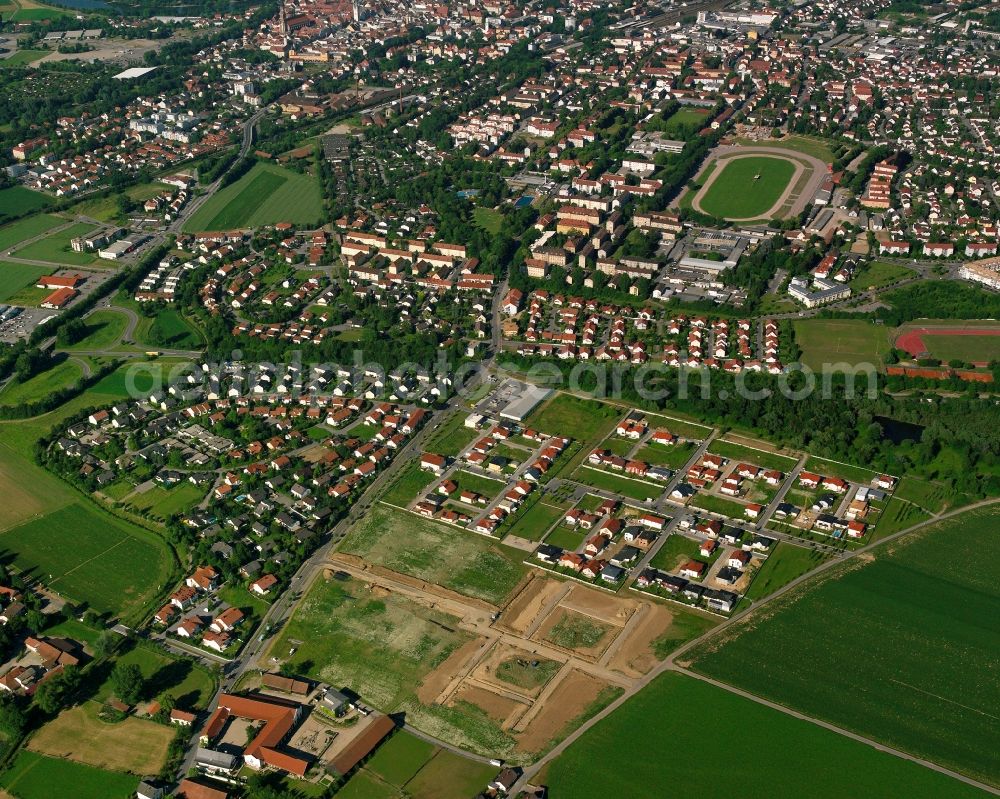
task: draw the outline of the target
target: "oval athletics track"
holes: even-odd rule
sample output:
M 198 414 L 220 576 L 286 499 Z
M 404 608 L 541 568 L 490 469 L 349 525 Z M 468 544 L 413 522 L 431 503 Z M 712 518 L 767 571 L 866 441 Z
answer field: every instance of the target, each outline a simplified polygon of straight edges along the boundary
M 785 189 L 772 206 L 760 214 L 750 217 L 730 219 L 735 222 L 746 222 L 789 217 L 801 213 L 814 197 L 828 173 L 828 165 L 818 158 L 786 148 L 757 145 L 722 145 L 714 150 L 695 177 L 696 182 L 711 168 L 711 174 L 692 199 L 692 208 L 702 213 L 706 213 L 701 206 L 702 199 L 728 164 L 735 160 L 752 157 L 770 157 L 792 162 L 796 168 Z

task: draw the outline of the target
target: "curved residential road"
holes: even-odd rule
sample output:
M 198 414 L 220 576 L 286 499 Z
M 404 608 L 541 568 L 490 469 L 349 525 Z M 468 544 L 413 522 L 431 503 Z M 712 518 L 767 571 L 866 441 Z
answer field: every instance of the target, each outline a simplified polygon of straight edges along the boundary
M 677 649 L 665 661 L 639 681 L 634 689 L 625 693 L 583 724 L 534 764 L 527 767 L 510 793 L 514 795 L 531 783 L 532 778 L 595 725 L 609 716 L 637 693 L 663 674 L 670 671 L 684 674 L 796 718 L 807 721 L 870 746 L 878 750 L 921 765 L 999 797 L 999 789 L 924 759 L 742 690 L 691 671 L 677 661 L 686 653 L 818 575 L 877 548 L 932 525 L 978 509 L 999 504 L 1000 499 L 988 499 L 940 514 L 860 548 L 843 558 L 829 560 L 815 569 L 797 578 L 766 597 Z

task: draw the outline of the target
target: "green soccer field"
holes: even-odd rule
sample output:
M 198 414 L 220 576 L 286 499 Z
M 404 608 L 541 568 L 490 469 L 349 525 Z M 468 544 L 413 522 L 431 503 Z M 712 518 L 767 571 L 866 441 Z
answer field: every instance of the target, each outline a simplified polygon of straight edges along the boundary
M 184 226 L 185 231 L 193 232 L 236 229 L 285 222 L 307 225 L 319 223 L 322 213 L 322 202 L 318 182 L 311 176 L 299 174 L 270 163 L 258 163 L 249 172 L 234 183 L 218 192 L 193 214 Z
M 705 213 L 718 217 L 730 219 L 748 219 L 762 217 L 776 204 L 788 186 L 795 172 L 795 165 L 792 161 L 768 156 L 750 156 L 730 159 L 711 183 L 698 203 Z

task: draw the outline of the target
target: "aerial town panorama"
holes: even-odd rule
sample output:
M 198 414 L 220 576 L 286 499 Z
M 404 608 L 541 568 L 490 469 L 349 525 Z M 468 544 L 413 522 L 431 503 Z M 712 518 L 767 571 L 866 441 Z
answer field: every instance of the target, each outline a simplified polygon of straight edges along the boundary
M 0 0 L 0 799 L 577 799 L 694 797 L 977 799 L 1000 793 L 1000 274 L 1000 0 L 225 0 Z

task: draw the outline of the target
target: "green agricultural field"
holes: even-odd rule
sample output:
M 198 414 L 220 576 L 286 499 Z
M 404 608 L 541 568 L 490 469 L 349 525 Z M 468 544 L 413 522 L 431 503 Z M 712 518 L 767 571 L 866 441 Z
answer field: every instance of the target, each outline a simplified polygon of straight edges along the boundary
M 148 602 L 170 576 L 171 562 L 166 546 L 156 535 L 101 511 L 76 502 L 0 533 L 0 552 L 18 568 L 74 601 L 86 603 L 99 612 L 127 613 Z
M 854 292 L 862 292 L 874 288 L 883 288 L 896 282 L 912 277 L 916 274 L 913 270 L 897 264 L 880 261 L 874 261 L 867 265 L 849 281 L 849 285 Z
M 996 680 L 996 652 L 1000 651 L 1000 587 L 988 565 L 1000 556 L 1000 536 L 983 534 L 998 528 L 1000 512 L 991 509 L 973 511 L 934 525 L 883 550 L 875 550 L 873 561 L 844 564 L 818 583 L 808 583 L 776 601 L 768 617 L 732 629 L 692 655 L 695 670 L 1000 787 L 1000 763 L 995 756 L 1000 735 L 1000 681 Z
M 663 493 L 664 486 L 634 479 L 600 469 L 585 465 L 581 465 L 573 474 L 571 479 L 592 487 L 616 493 L 638 500 L 645 500 L 652 497 L 656 497 Z
M 819 319 L 795 320 L 794 327 L 796 342 L 802 350 L 801 362 L 815 371 L 822 371 L 824 364 L 847 363 L 853 365 L 870 364 L 877 368 L 881 365 L 883 356 L 890 350 L 889 330 L 865 320 Z M 861 379 L 858 384 L 863 387 L 865 382 Z
M 74 238 L 86 235 L 96 230 L 95 226 L 88 223 L 73 223 L 64 229 L 50 234 L 15 251 L 13 255 L 19 258 L 47 262 L 57 265 L 77 265 L 84 266 L 94 264 L 98 259 L 91 253 L 79 253 L 72 250 L 70 242 Z
M 725 440 L 716 440 L 711 443 L 708 451 L 726 458 L 740 462 L 748 461 L 765 469 L 781 471 L 787 473 L 795 467 L 798 458 L 765 451 L 752 447 Z
M 50 205 L 52 201 L 47 195 L 26 188 L 22 186 L 15 186 L 0 190 L 0 219 L 30 211 L 40 210 Z
M 0 228 L 0 251 L 4 251 L 28 239 L 41 235 L 54 228 L 67 223 L 66 219 L 50 214 L 41 214 L 28 217 Z
M 73 360 L 67 359 L 23 382 L 11 382 L 0 391 L 0 405 L 11 406 L 38 401 L 59 390 L 76 384 L 83 375 L 82 367 Z
M 315 178 L 297 173 L 269 163 L 258 163 L 249 172 L 234 183 L 218 192 L 194 213 L 184 226 L 186 232 L 225 230 L 287 222 L 312 226 L 321 219 L 322 200 L 318 183 Z
M 827 560 L 828 556 L 820 552 L 784 542 L 779 542 L 754 576 L 752 583 L 747 591 L 746 596 L 753 600 L 760 599 L 773 593 L 801 575 L 817 567 Z
M 34 286 L 38 279 L 47 274 L 50 270 L 38 266 L 0 261 L 0 302 L 8 303 L 11 299 L 19 295 L 24 290 Z M 40 293 L 50 293 L 44 290 L 36 290 Z
M 525 421 L 524 426 L 532 428 L 546 434 L 564 436 L 583 442 L 604 439 L 623 414 L 622 409 L 594 400 L 580 398 L 570 394 L 558 393 L 539 408 Z
M 763 217 L 777 203 L 794 175 L 796 167 L 792 161 L 768 156 L 749 156 L 730 159 L 713 180 L 698 203 L 705 213 L 727 219 L 747 219 Z
M 381 505 L 374 508 L 343 540 L 340 549 L 390 569 L 438 584 L 455 591 L 496 604 L 501 604 L 517 585 L 525 571 L 521 561 L 523 553 L 508 549 L 478 534 L 458 530 L 407 512 Z
M 665 786 L 698 786 L 698 795 L 752 799 L 841 799 L 847 796 L 905 796 L 911 799 L 976 799 L 984 794 L 956 780 L 686 676 L 668 673 L 663 675 L 605 719 L 586 732 L 549 766 L 547 782 L 551 796 L 578 799 L 603 799 L 608 796 L 639 797 L 670 794 Z M 724 768 L 719 758 L 706 757 L 704 737 L 691 734 L 691 716 L 678 708 L 692 709 L 699 718 L 725 719 Z M 627 769 L 604 768 L 593 765 L 607 762 L 609 751 L 621 741 L 644 740 L 643 756 L 631 759 Z
M 68 760 L 53 758 L 22 750 L 4 773 L 0 777 L 0 785 L 8 792 L 19 799 L 51 799 L 54 792 L 77 799 L 128 799 L 134 795 L 139 778 L 135 776 L 107 771 Z

